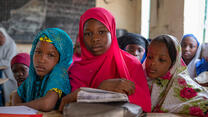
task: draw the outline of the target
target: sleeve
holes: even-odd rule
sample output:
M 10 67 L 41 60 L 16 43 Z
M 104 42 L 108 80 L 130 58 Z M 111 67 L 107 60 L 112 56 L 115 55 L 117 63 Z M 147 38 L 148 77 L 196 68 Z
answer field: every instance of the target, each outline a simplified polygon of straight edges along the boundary
M 2 59 L 0 59 L 0 66 L 5 66 L 10 67 L 10 62 L 13 56 L 15 56 L 16 52 L 16 47 L 15 43 L 13 43 L 10 45 L 11 46 L 4 48 L 8 50 L 4 50 L 6 51 L 2 53 L 6 55 L 3 55 Z
M 63 96 L 69 94 L 71 90 L 71 86 L 69 81 L 69 77 L 67 73 L 67 69 L 66 69 L 60 65 L 58 63 L 54 68 L 49 76 L 49 80 L 48 78 L 47 83 L 44 93 L 45 96 L 47 92 L 51 90 L 54 90 L 52 91 L 59 92 L 57 93 L 62 95 L 58 95 L 62 97 Z
M 53 88 L 48 91 L 52 91 L 56 92 L 59 96 L 60 99 L 62 96 L 62 90 L 61 90 L 57 88 Z

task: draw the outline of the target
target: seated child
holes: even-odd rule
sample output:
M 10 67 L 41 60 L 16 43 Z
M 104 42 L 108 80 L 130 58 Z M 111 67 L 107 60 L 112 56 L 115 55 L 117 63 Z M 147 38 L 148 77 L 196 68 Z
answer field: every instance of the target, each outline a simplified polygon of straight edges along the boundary
M 197 82 L 204 86 L 208 86 L 208 77 L 206 72 L 208 72 L 208 43 L 203 43 L 201 46 L 201 59 L 196 62 L 196 71 L 197 77 L 195 79 Z
M 12 58 L 11 63 L 11 67 L 14 77 L 17 82 L 17 85 L 18 87 L 25 81 L 29 74 L 30 58 L 30 55 L 26 53 L 18 53 L 17 55 Z M 7 104 L 5 105 L 11 106 L 12 104 L 12 100 L 14 99 L 12 99 L 17 91 L 18 90 L 14 90 L 10 95 L 10 102 Z
M 30 55 L 26 53 L 20 53 L 18 54 L 12 58 L 11 63 L 11 68 L 14 76 L 17 82 L 17 86 L 19 87 L 28 76 L 29 74 L 30 59 Z
M 15 105 L 24 105 L 36 109 L 40 111 L 50 111 L 53 109 L 57 109 L 58 106 L 62 97 L 70 93 L 70 87 L 69 78 L 67 72 L 68 67 L 71 65 L 72 61 L 73 49 L 73 45 L 71 40 L 69 36 L 63 30 L 56 28 L 49 28 L 42 31 L 38 34 L 33 42 L 32 48 L 30 53 L 30 57 L 31 61 L 29 69 L 29 74 L 28 78 L 24 81 L 18 89 L 13 101 Z
M 151 95 L 152 107 L 152 112 L 166 112 L 175 113 L 188 114 L 198 116 L 208 116 L 208 91 L 193 80 L 191 78 L 186 68 L 181 60 L 181 49 L 180 45 L 175 37 L 168 35 L 161 35 L 153 39 L 148 49 L 147 57 L 144 64 L 146 73 L 148 78 L 152 80 L 149 81 Z
M 118 41 L 120 48 L 126 51 L 139 59 L 142 64 L 145 59 L 146 57 L 147 50 L 149 43 L 146 38 L 145 38 L 142 36 L 138 34 L 130 33 L 125 33 L 124 35 L 118 38 Z
M 198 59 L 200 54 L 201 49 L 200 48 L 201 45 L 200 44 L 197 38 L 192 34 L 187 34 L 185 35 L 184 35 L 181 41 L 182 54 L 182 58 L 186 65 L 187 65 L 187 69 L 191 78 L 194 79 L 195 76 L 196 78 L 196 68 L 195 70 L 196 59 Z
M 127 94 L 130 102 L 137 105 L 141 106 L 145 112 L 151 112 L 151 104 L 149 91 L 146 78 L 141 64 L 137 58 L 120 49 L 118 45 L 116 34 L 116 26 L 115 19 L 110 12 L 103 8 L 96 8 L 98 7 L 89 9 L 81 16 L 80 20 L 79 31 L 79 35 L 81 50 L 81 61 L 75 61 L 71 68 L 69 70 L 70 84 L 71 82 L 72 90 L 73 92 L 63 98 L 59 109 L 63 110 L 64 105 L 77 100 L 77 93 L 80 87 L 100 88 L 100 89 L 122 93 Z

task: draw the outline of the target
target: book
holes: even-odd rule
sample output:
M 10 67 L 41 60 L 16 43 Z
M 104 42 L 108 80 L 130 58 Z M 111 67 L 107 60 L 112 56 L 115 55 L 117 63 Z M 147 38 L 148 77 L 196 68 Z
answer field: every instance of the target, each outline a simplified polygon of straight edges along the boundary
M 98 89 L 92 88 L 83 87 L 79 88 L 81 89 L 78 93 L 77 98 L 77 102 L 97 102 L 95 103 L 102 102 L 129 102 L 128 97 L 126 94 L 119 93 L 115 92 L 109 91 Z

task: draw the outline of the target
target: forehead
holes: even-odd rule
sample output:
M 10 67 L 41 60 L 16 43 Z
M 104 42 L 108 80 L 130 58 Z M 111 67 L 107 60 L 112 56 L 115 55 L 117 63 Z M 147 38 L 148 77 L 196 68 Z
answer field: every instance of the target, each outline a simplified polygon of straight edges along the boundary
M 189 36 L 190 37 L 187 37 L 182 40 L 182 44 L 197 44 L 197 42 L 193 37 Z
M 27 68 L 29 67 L 24 64 L 20 63 L 16 63 L 12 65 L 12 69 L 17 69 L 21 67 L 26 68 Z
M 95 26 L 101 27 L 105 27 L 105 25 L 99 21 L 95 19 L 89 19 L 85 22 L 84 27 L 84 29 Z
M 137 44 L 128 44 L 127 47 L 137 48 L 141 48 L 144 49 L 141 45 Z
M 56 50 L 55 46 L 52 44 L 48 42 L 44 41 L 39 41 L 36 46 L 36 48 L 40 48 L 46 50 L 44 51 L 51 50 Z
M 156 55 L 168 55 L 166 54 L 170 55 L 168 53 L 168 49 L 165 43 L 163 42 L 158 42 L 155 41 L 151 42 L 148 48 L 148 53 L 150 53 Z

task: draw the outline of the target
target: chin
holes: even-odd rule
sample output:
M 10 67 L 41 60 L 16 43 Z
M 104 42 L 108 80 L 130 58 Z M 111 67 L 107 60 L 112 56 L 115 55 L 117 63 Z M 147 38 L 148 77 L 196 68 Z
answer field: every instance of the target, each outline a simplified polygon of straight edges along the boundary
M 148 75 L 148 78 L 152 79 L 156 79 L 157 77 L 158 76 L 150 75 L 148 73 L 147 77 Z

